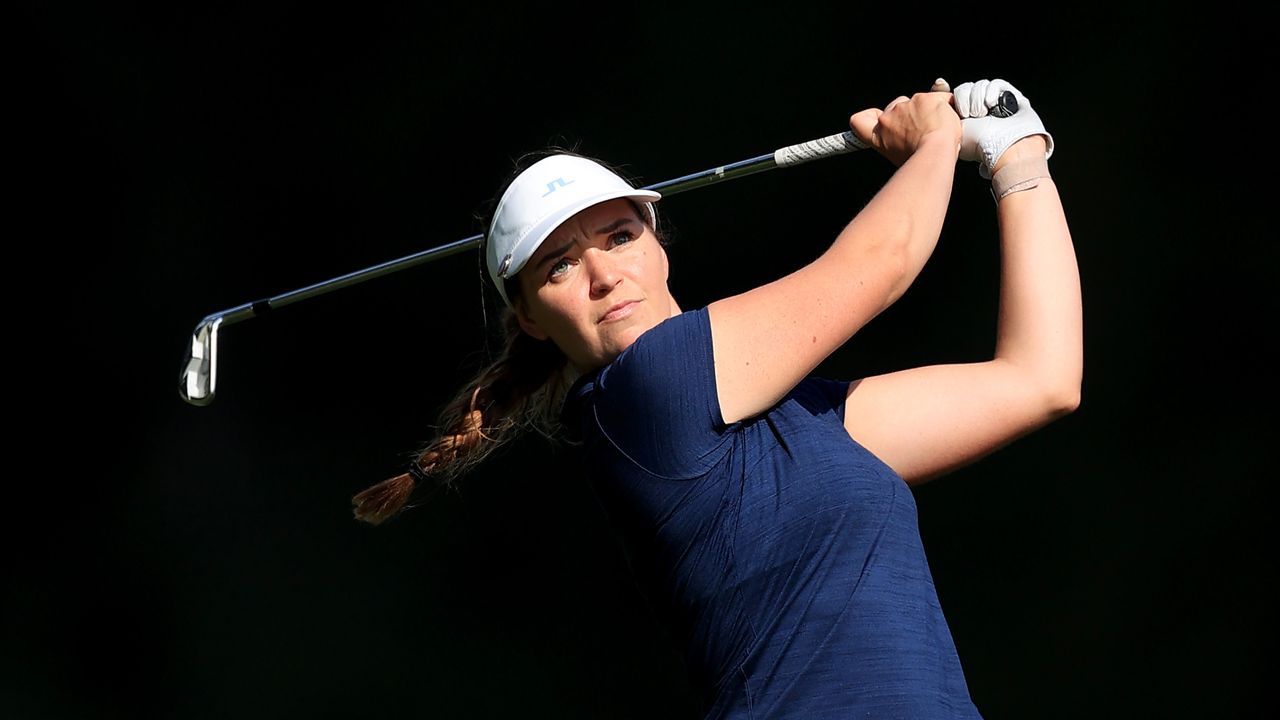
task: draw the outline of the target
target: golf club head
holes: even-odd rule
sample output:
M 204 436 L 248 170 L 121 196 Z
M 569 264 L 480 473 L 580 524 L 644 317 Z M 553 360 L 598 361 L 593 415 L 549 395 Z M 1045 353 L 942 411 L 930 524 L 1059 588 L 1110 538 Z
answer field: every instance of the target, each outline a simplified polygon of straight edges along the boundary
M 193 334 L 180 377 L 180 396 L 189 403 L 199 406 L 205 406 L 213 401 L 216 386 L 217 333 L 224 317 L 220 315 L 207 317 L 197 326 Z

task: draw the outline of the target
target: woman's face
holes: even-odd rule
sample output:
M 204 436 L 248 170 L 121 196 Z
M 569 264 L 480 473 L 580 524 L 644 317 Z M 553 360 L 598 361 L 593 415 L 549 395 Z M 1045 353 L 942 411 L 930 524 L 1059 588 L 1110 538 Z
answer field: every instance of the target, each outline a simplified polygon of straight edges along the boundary
M 541 245 L 517 277 L 522 294 L 515 304 L 522 329 L 534 338 L 551 339 L 582 373 L 608 364 L 646 330 L 681 312 L 667 286 L 669 270 L 667 255 L 650 228 L 638 217 L 636 208 L 624 197 L 588 207 L 561 224 Z

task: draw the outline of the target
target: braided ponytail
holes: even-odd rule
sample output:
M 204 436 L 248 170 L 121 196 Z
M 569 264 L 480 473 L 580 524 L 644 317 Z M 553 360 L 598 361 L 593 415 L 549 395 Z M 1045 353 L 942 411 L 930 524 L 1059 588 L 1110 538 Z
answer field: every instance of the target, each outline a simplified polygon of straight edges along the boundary
M 550 439 L 556 438 L 559 428 L 559 409 L 572 380 L 567 359 L 551 341 L 535 339 L 520 330 L 514 311 L 506 310 L 503 318 L 504 350 L 496 361 L 480 370 L 441 411 L 438 422 L 439 435 L 416 454 L 408 472 L 386 480 L 353 496 L 354 514 L 357 519 L 376 525 L 399 513 L 405 506 L 417 484 L 430 478 L 440 488 L 455 488 L 456 481 L 500 446 L 527 431 L 535 431 Z

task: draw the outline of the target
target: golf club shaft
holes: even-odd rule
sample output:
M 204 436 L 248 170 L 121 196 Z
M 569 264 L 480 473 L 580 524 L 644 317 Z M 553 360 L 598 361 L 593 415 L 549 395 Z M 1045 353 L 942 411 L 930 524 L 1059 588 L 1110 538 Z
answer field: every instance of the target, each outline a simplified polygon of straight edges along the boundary
M 665 197 L 696 188 L 784 166 L 789 166 L 832 155 L 845 153 L 867 147 L 847 130 L 841 134 L 780 149 L 772 153 L 647 186 L 642 189 L 659 192 Z M 279 295 L 238 306 L 209 317 L 221 316 L 224 326 L 294 303 L 427 262 L 449 256 L 478 247 L 483 235 L 476 235 L 433 248 Z
M 196 326 L 180 378 L 180 396 L 191 404 L 206 405 L 212 402 L 216 384 L 217 334 L 220 328 L 257 316 L 278 308 L 408 268 L 479 247 L 483 234 L 473 236 L 278 295 L 247 303 L 208 315 Z M 786 167 L 867 148 L 868 146 L 847 130 L 842 133 L 778 149 L 772 153 L 643 187 L 666 196 L 780 167 Z

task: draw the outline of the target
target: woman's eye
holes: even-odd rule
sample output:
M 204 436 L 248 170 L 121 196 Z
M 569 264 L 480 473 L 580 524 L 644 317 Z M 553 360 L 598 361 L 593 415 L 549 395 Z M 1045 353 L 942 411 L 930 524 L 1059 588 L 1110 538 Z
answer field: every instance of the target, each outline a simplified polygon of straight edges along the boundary
M 548 277 L 553 278 L 567 271 L 571 260 L 567 257 L 561 257 L 553 262 L 548 269 Z M 628 230 L 621 230 L 616 232 L 609 237 L 611 245 L 616 245 L 628 243 L 634 241 L 635 237 L 634 233 Z

